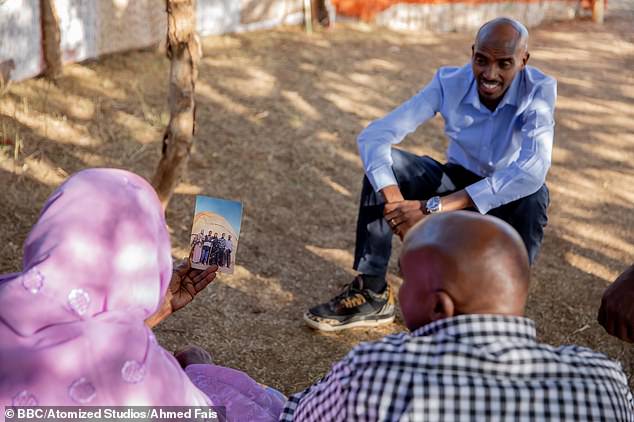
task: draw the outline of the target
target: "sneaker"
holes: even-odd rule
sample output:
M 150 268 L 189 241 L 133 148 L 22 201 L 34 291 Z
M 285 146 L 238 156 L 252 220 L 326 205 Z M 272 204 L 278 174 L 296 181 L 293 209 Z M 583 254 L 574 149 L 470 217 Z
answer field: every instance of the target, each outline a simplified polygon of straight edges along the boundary
M 341 293 L 328 302 L 312 308 L 304 314 L 304 321 L 312 328 L 324 331 L 335 331 L 358 327 L 372 327 L 393 322 L 395 314 L 395 306 L 392 290 L 388 284 L 382 294 L 363 287 L 363 277 L 357 276 L 352 283 L 346 285 Z

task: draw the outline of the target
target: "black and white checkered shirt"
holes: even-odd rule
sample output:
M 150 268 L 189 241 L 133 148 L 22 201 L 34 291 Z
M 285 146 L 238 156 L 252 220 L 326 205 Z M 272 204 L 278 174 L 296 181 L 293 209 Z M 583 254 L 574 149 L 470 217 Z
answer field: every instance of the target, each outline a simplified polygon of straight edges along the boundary
M 306 390 L 291 397 L 281 416 L 280 421 L 545 421 L 551 420 L 584 421 L 634 421 L 634 405 L 626 378 L 619 364 L 596 352 L 576 346 L 554 347 L 536 342 L 534 322 L 525 318 L 494 315 L 463 315 L 430 323 L 413 332 L 390 335 L 377 342 L 360 344 L 335 365 L 326 377 Z

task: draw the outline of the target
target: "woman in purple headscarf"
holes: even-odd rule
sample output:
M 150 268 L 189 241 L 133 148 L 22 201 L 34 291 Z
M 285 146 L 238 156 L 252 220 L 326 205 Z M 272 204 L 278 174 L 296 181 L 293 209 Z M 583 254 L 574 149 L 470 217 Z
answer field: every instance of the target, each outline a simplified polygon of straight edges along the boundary
M 225 406 L 230 421 L 276 421 L 284 403 L 241 372 L 208 364 L 194 364 L 182 369 L 178 361 L 158 344 L 148 325 L 154 325 L 187 303 L 215 277 L 215 267 L 202 272 L 181 265 L 173 272 L 169 237 L 161 205 L 153 189 L 143 178 L 123 170 L 91 169 L 77 173 L 56 190 L 47 201 L 25 244 L 22 272 L 0 276 L 0 406 L 3 413 L 6 406 L 52 405 L 60 406 L 137 405 L 160 406 Z

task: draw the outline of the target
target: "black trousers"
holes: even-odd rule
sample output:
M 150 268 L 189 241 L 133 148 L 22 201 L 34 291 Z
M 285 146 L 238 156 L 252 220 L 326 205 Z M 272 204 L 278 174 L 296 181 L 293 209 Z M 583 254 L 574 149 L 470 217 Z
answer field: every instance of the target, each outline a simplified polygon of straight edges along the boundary
M 442 164 L 427 156 L 420 156 L 397 149 L 392 149 L 393 168 L 400 190 L 406 200 L 424 200 L 436 195 L 442 196 L 463 189 L 483 178 L 458 165 L 450 163 Z M 384 201 L 381 194 L 375 192 L 367 177 L 364 177 L 357 226 L 354 269 L 363 274 L 385 277 L 391 252 L 392 231 L 383 215 Z M 531 265 L 537 257 L 543 238 L 543 229 L 547 222 L 547 208 L 549 204 L 549 193 L 545 183 L 537 192 L 489 211 L 488 215 L 499 217 L 517 230 L 526 246 Z

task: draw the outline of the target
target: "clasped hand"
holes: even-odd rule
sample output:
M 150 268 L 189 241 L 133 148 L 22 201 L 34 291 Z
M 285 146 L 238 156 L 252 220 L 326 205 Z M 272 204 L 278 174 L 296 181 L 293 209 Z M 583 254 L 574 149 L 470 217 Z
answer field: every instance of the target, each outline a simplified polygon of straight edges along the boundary
M 404 201 L 390 202 L 385 204 L 384 211 L 384 216 L 393 232 L 402 239 L 410 228 L 425 217 L 424 208 L 425 201 L 413 200 L 402 200 Z

